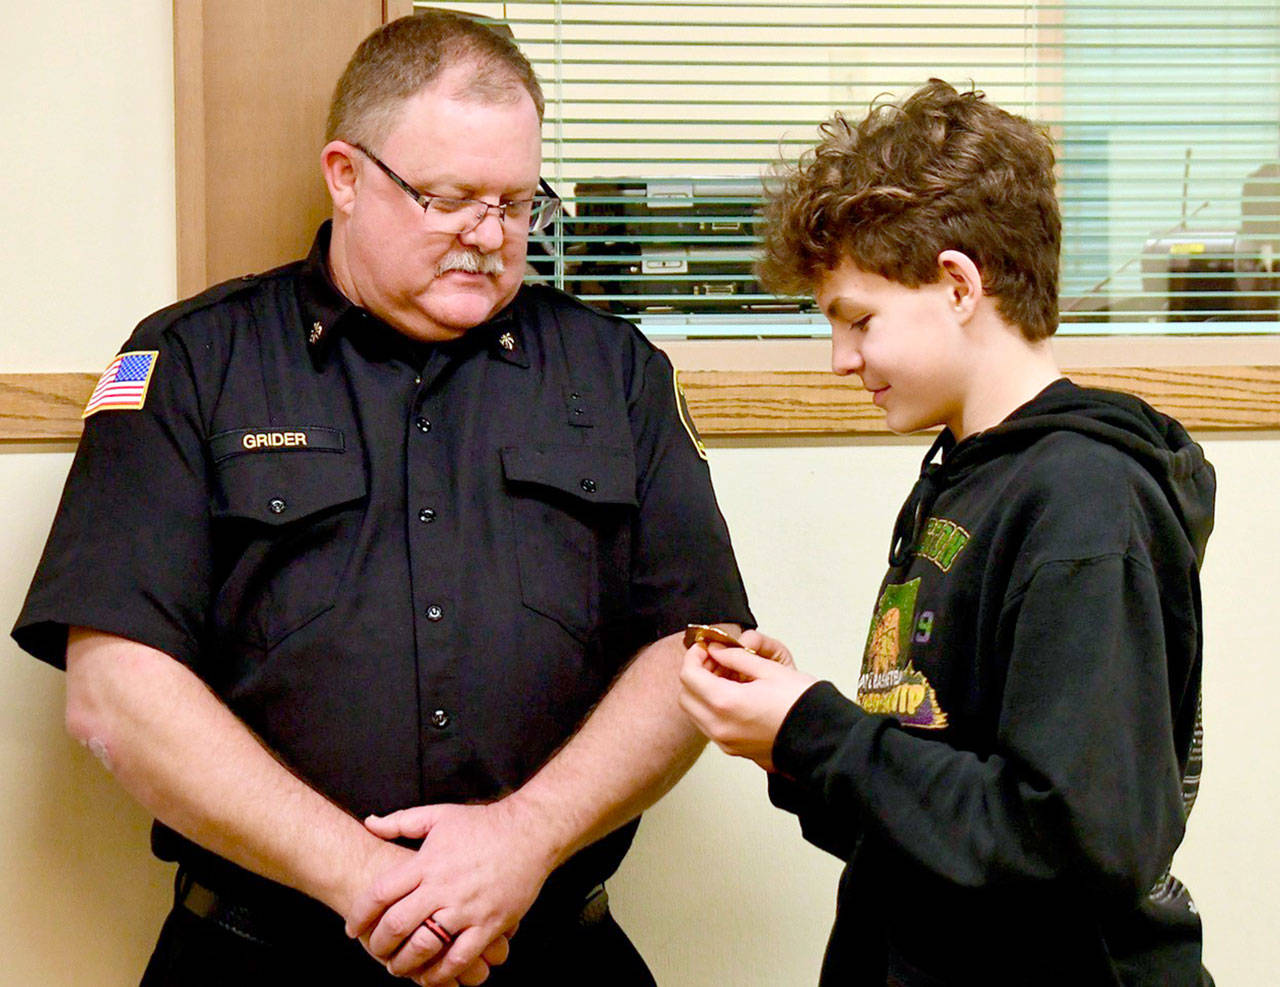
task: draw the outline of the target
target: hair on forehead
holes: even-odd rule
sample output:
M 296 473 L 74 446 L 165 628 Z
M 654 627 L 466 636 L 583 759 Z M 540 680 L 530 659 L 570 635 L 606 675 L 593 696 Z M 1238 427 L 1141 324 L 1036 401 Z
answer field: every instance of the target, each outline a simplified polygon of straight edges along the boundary
M 440 10 L 428 10 L 390 22 L 367 37 L 358 47 L 339 80 L 331 102 L 326 129 L 326 142 L 337 139 L 376 147 L 394 126 L 404 102 L 439 80 L 448 71 L 458 67 L 464 71 L 450 74 L 450 97 L 489 103 L 517 102 L 526 92 L 533 101 L 541 121 L 546 103 L 532 66 L 510 38 L 466 15 Z

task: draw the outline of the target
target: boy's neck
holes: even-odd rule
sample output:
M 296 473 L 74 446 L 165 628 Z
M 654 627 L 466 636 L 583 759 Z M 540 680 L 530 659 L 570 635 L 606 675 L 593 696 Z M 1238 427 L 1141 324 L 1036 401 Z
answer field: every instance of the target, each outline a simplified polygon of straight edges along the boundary
M 971 336 L 971 353 L 969 383 L 959 421 L 948 423 L 958 440 L 995 426 L 1062 376 L 1050 339 L 1029 341 L 1016 326 L 1009 325 L 993 310 L 980 314 L 983 323 Z

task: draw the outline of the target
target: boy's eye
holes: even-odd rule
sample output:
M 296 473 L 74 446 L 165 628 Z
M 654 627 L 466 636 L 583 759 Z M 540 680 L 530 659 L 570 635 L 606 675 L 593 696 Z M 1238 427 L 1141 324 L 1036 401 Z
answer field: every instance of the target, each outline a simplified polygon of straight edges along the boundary
M 850 329 L 853 331 L 864 331 L 872 315 L 869 314 L 850 323 Z

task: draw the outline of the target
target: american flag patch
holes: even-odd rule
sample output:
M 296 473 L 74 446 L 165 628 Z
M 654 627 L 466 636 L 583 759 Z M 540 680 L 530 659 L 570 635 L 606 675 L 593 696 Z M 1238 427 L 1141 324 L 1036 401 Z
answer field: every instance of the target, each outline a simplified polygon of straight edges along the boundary
M 144 405 L 147 391 L 159 351 L 133 351 L 119 354 L 105 370 L 94 389 L 82 414 L 82 420 L 101 410 L 140 410 Z

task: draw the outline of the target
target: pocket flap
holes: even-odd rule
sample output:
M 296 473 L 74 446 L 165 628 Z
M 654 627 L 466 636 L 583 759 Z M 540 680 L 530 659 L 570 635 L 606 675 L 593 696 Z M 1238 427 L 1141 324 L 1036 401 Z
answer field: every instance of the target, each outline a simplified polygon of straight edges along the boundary
M 585 502 L 636 506 L 634 457 L 631 450 L 579 445 L 534 445 L 502 448 L 501 453 L 504 474 L 508 482 L 533 484 L 556 490 Z
M 306 451 L 286 454 L 244 455 L 226 459 L 217 464 L 217 485 L 212 512 L 214 517 L 239 517 L 274 525 L 283 525 L 367 496 L 367 480 L 361 457 L 350 453 Z

